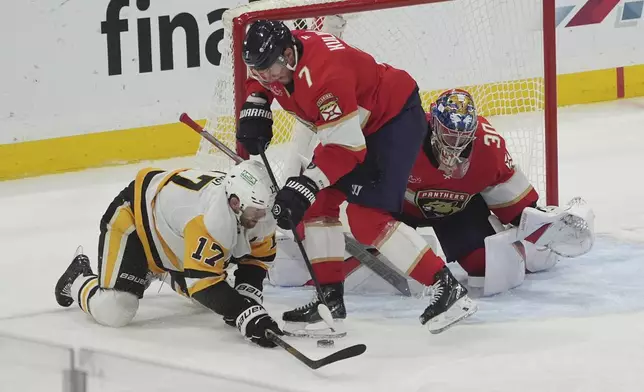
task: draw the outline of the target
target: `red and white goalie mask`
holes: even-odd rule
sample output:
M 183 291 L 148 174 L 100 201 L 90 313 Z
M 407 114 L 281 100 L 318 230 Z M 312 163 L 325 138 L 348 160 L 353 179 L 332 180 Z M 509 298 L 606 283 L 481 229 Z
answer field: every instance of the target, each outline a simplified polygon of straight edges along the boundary
M 443 92 L 431 107 L 431 121 L 430 125 L 432 133 L 430 140 L 433 153 L 439 164 L 439 169 L 445 173 L 446 178 L 454 178 L 458 179 L 464 177 L 469 167 L 473 143 L 477 127 L 477 116 L 473 98 L 467 91 L 456 89 Z

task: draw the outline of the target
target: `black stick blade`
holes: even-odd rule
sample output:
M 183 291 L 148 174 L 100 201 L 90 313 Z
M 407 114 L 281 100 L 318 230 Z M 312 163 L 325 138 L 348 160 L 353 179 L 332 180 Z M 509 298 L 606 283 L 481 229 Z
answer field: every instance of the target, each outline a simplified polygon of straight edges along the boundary
M 351 346 L 331 354 L 328 356 L 312 362 L 314 362 L 312 368 L 315 369 L 325 366 L 338 361 L 347 359 L 358 356 L 362 354 L 366 351 L 366 345 L 362 344 L 356 344 L 358 345 Z
M 351 358 L 363 354 L 366 350 L 366 345 L 360 344 L 348 347 L 331 354 L 318 360 L 313 360 L 305 355 L 295 348 L 286 342 L 279 336 L 270 330 L 266 330 L 266 336 L 274 342 L 307 366 L 314 370 L 338 361 Z

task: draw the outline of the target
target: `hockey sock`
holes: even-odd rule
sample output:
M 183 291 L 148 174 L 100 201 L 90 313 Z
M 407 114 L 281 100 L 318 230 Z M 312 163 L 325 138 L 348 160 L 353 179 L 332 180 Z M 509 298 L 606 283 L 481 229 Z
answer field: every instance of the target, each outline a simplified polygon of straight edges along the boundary
M 72 298 L 76 301 L 81 309 L 86 313 L 91 314 L 89 310 L 89 301 L 92 296 L 98 291 L 99 287 L 98 277 L 94 275 L 90 276 L 86 276 L 80 275 L 73 283 L 71 289 Z

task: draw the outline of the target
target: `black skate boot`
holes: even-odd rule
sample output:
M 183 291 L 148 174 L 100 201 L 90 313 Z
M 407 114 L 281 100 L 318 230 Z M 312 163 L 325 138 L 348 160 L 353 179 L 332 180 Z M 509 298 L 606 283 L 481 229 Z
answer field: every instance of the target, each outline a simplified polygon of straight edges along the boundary
M 321 285 L 322 291 L 334 321 L 333 329 L 330 328 L 322 319 L 318 311 L 318 305 L 322 303 L 316 295 L 311 302 L 305 305 L 284 313 L 283 316 L 285 323 L 283 330 L 285 334 L 289 336 L 319 338 L 327 338 L 332 339 L 346 336 L 346 332 L 342 330 L 341 320 L 346 319 L 346 310 L 343 298 L 344 291 L 343 282 L 340 283 Z
M 59 279 L 55 287 L 55 295 L 57 303 L 61 306 L 68 307 L 74 302 L 71 292 L 71 287 L 73 283 L 80 275 L 87 276 L 93 275 L 88 257 L 82 253 L 83 249 L 80 245 L 76 251 L 74 258 L 71 263 Z
M 446 265 L 434 275 L 435 283 L 431 286 L 430 303 L 421 316 L 419 317 L 421 324 L 426 325 L 431 333 L 436 334 L 442 332 L 458 322 L 468 317 L 476 312 L 478 308 L 476 304 L 469 298 L 467 289 L 456 280 Z

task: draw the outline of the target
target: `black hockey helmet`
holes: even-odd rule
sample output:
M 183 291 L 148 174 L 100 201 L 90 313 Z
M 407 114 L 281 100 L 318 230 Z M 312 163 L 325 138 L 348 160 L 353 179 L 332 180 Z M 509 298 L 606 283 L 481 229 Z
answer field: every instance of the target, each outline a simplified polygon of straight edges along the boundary
M 294 42 L 290 29 L 281 21 L 258 20 L 251 25 L 246 35 L 243 46 L 242 55 L 243 59 L 247 66 L 259 70 L 267 69 L 277 61 L 279 57 L 283 55 L 285 49 L 293 46 Z

